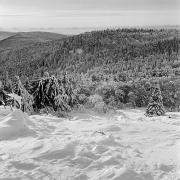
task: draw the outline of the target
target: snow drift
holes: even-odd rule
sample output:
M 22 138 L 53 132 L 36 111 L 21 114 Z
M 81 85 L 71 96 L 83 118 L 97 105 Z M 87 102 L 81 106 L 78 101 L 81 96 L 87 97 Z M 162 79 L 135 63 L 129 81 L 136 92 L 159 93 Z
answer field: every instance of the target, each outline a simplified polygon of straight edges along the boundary
M 144 110 L 121 110 L 114 114 L 99 115 L 92 112 L 80 113 L 71 113 L 72 118 L 67 119 L 59 118 L 49 115 L 36 115 L 28 116 L 18 110 L 13 111 L 8 115 L 3 115 L 7 111 L 0 109 L 0 135 L 5 139 L 0 141 L 0 179 L 37 180 L 129 180 L 179 180 L 180 160 L 179 152 L 180 150 L 180 113 L 168 113 L 168 116 L 151 118 L 144 117 Z
M 28 135 L 32 135 L 33 134 L 33 130 L 29 129 L 28 125 L 26 124 L 30 123 L 29 118 L 27 115 L 20 110 L 18 109 L 14 109 L 13 112 L 6 116 L 2 118 L 0 118 L 0 138 L 1 140 L 8 139 L 13 139 L 19 137 L 23 137 Z

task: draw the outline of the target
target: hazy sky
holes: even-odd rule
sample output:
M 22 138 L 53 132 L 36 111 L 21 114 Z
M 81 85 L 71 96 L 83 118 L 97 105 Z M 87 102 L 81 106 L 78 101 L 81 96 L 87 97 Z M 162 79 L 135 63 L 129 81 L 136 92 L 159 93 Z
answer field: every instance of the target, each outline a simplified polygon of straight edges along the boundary
M 18 30 L 39 29 L 44 29 L 77 28 L 84 27 L 82 28 L 97 27 L 95 28 L 104 27 L 129 26 L 161 25 L 180 25 L 180 0 L 0 0 L 0 28 L 4 29 L 8 29 L 17 28 Z

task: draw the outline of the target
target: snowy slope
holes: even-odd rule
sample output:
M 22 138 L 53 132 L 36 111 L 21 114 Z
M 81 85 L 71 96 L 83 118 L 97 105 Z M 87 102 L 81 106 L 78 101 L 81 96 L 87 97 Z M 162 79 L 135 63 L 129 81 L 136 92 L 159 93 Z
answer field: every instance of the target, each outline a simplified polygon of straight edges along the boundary
M 71 113 L 72 118 L 66 119 L 54 117 L 50 115 L 34 115 L 29 117 L 16 109 L 13 113 L 9 110 L 4 110 L 2 106 L 0 109 L 0 134 L 1 138 L 0 145 L 0 179 L 37 180 L 92 180 L 177 180 L 180 172 L 180 157 L 178 153 L 180 150 L 180 113 L 168 113 L 168 116 L 162 117 L 150 118 L 144 117 L 144 110 L 121 110 L 113 114 L 99 115 L 92 112 L 80 113 Z

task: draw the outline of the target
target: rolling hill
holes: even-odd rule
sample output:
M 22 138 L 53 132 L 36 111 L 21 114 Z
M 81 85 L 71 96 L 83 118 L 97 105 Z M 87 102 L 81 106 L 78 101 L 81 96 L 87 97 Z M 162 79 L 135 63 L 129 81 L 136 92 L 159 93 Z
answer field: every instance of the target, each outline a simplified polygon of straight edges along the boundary
M 12 32 L 0 31 L 0 41 L 14 35 L 15 33 Z
M 15 49 L 20 48 L 31 45 L 32 44 L 39 42 L 43 42 L 55 40 L 65 38 L 66 36 L 67 35 L 56 34 L 58 33 L 42 32 L 24 32 L 12 33 L 0 32 L 0 40 L 1 38 L 0 44 L 0 48 L 1 50 L 8 49 Z

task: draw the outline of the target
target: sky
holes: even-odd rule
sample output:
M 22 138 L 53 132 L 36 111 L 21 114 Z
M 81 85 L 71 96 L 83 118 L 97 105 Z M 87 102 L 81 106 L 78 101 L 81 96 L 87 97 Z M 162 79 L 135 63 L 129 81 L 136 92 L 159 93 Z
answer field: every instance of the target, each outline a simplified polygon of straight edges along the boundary
M 170 25 L 180 25 L 180 0 L 0 0 L 0 29 L 9 30 L 25 31 L 34 30 L 42 30 L 57 31 L 68 29 L 81 29 L 117 27 L 142 26 Z

